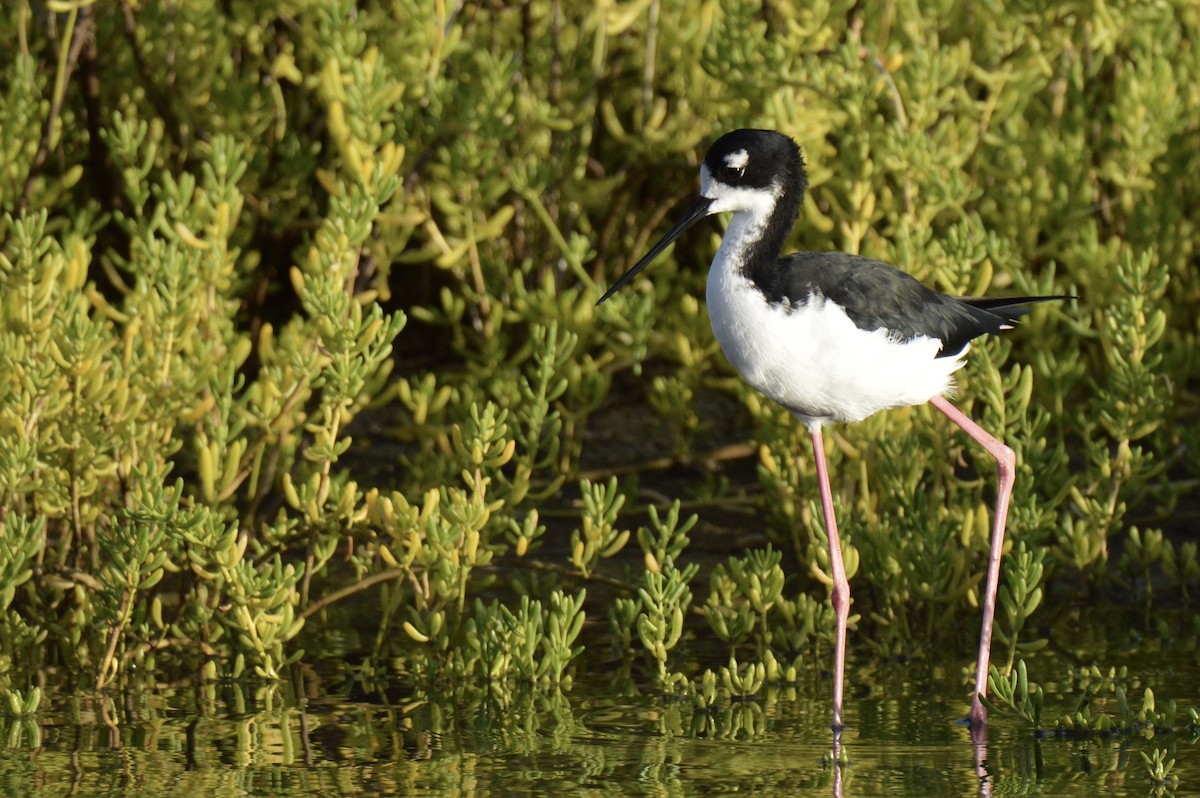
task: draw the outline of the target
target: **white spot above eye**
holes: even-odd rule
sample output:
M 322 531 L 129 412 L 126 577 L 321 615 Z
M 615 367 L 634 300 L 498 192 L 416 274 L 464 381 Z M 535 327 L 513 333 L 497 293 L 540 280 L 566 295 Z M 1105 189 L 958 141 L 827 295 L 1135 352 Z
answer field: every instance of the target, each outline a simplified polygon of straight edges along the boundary
M 727 166 L 734 169 L 740 169 L 745 168 L 749 159 L 749 155 L 747 150 L 741 149 L 725 156 L 724 161 Z

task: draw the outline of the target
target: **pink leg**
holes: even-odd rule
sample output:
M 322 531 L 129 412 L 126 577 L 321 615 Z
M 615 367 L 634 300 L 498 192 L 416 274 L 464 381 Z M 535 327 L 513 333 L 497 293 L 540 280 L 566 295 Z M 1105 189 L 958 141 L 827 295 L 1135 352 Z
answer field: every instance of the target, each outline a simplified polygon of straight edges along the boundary
M 980 699 L 986 695 L 992 630 L 1008 507 L 1015 477 L 1015 454 L 1012 449 L 988 433 L 941 396 L 936 396 L 929 402 L 956 424 L 971 438 L 986 449 L 998 463 L 998 486 L 983 609 L 983 616 L 977 664 L 975 687 L 969 718 L 971 728 L 979 728 L 987 723 L 987 712 Z
M 846 629 L 849 612 L 850 592 L 845 572 L 834 510 L 820 423 L 815 421 L 808 426 L 813 444 L 821 501 L 829 548 L 833 586 L 831 599 L 836 619 L 836 632 L 833 679 L 834 683 L 834 716 L 833 727 L 836 732 L 842 729 L 843 690 L 845 663 Z

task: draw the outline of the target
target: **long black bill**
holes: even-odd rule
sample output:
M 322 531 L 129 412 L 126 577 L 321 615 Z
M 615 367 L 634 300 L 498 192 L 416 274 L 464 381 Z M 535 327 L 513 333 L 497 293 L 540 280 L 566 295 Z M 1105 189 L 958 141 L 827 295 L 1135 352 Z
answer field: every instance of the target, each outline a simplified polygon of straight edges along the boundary
M 632 279 L 664 250 L 689 228 L 701 219 L 708 215 L 708 210 L 714 200 L 701 196 L 691 205 L 685 213 L 651 249 L 648 253 L 615 282 L 595 304 L 601 304 Z

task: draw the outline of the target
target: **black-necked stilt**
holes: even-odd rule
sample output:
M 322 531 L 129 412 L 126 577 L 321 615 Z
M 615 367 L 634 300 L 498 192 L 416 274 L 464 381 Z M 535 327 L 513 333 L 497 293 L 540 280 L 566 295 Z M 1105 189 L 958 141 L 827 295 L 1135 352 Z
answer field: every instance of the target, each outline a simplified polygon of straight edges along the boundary
M 732 211 L 733 215 L 708 274 L 707 299 L 712 328 L 725 355 L 752 386 L 788 409 L 808 426 L 813 444 L 831 564 L 836 628 L 834 675 L 834 728 L 841 729 L 846 630 L 850 595 L 841 554 L 822 439 L 823 424 L 859 420 L 883 409 L 929 402 L 986 449 L 997 462 L 999 479 L 973 699 L 969 719 L 974 728 L 987 722 L 981 698 L 986 694 L 991 634 L 1007 510 L 1014 479 L 1015 453 L 944 399 L 974 337 L 1010 329 L 1029 303 L 1070 297 L 958 298 L 940 294 L 904 273 L 878 261 L 841 252 L 779 254 L 800 208 L 808 182 L 799 148 L 789 137 L 774 131 L 742 129 L 726 134 L 713 144 L 700 167 L 700 196 L 677 223 L 599 299 L 600 304 L 633 278 L 688 228 L 705 216 Z

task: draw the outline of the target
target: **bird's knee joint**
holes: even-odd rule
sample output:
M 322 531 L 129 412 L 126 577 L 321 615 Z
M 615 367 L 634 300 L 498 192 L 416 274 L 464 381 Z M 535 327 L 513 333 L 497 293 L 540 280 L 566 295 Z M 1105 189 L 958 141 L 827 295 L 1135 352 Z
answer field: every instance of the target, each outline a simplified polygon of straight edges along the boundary
M 835 612 L 838 617 L 847 617 L 849 612 L 849 591 L 848 586 L 834 584 L 831 596 L 831 604 Z
M 999 462 L 1001 469 L 1011 471 L 1015 470 L 1016 460 L 1016 452 L 1012 447 L 1002 444 L 999 457 Z

